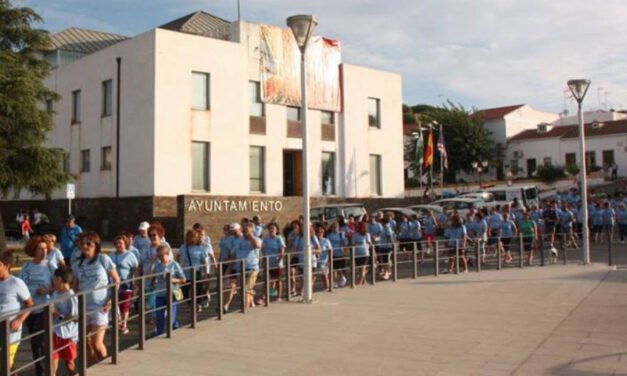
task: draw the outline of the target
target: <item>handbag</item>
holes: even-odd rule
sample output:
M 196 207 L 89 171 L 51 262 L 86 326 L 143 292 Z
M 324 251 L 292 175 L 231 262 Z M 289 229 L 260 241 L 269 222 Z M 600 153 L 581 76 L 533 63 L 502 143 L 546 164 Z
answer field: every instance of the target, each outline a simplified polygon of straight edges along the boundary
M 174 287 L 176 288 L 173 288 L 173 297 L 174 301 L 180 301 L 184 299 L 184 295 L 182 290 L 178 287 Z

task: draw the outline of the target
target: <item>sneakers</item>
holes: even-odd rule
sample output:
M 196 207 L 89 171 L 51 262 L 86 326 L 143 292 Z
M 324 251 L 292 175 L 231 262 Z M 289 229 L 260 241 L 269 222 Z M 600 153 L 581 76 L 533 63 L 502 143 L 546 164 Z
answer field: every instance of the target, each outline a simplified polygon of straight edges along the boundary
M 339 287 L 344 287 L 347 283 L 348 282 L 346 277 L 343 275 L 342 275 L 339 285 L 341 286 Z

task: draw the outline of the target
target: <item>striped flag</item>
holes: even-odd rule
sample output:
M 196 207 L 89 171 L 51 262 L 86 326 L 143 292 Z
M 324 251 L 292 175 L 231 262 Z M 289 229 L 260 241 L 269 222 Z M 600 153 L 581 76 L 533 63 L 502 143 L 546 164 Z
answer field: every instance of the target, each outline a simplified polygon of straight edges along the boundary
M 426 168 L 430 167 L 433 163 L 434 152 L 433 147 L 433 128 L 430 128 L 425 152 L 424 161 L 424 168 Z
M 415 158 L 415 166 L 416 166 L 421 169 L 423 164 L 424 148 L 424 142 L 421 129 L 420 126 L 416 136 Z
M 440 154 L 441 159 L 444 169 L 448 169 L 448 163 L 447 152 L 446 147 L 444 142 L 443 131 L 444 130 L 440 129 L 439 135 L 437 143 L 437 149 Z

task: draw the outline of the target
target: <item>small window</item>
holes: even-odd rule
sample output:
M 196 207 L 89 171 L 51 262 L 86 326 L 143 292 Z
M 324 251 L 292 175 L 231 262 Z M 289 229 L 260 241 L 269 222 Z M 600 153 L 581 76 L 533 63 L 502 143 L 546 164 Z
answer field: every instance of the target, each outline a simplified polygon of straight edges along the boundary
M 192 108 L 201 110 L 205 110 L 209 109 L 210 98 L 209 97 L 209 85 L 210 79 L 208 73 L 192 72 Z
M 614 150 L 603 150 L 602 152 L 603 164 L 604 166 L 608 166 L 612 165 L 615 161 L 614 156 Z
M 334 119 L 335 119 L 334 113 L 329 111 L 321 111 L 321 124 L 333 124 L 335 123 Z
M 90 150 L 82 150 L 81 153 L 81 157 L 80 172 L 89 172 L 90 170 Z
M 250 146 L 250 192 L 265 192 L 265 148 L 258 146 Z
M 81 92 L 80 90 L 76 90 L 72 92 L 72 116 L 71 120 L 72 124 L 75 124 L 80 123 L 81 119 L 81 115 L 80 117 L 81 111 L 80 112 L 81 104 Z
M 209 160 L 210 144 L 206 142 L 192 142 L 192 190 L 209 191 L 210 186 L 209 169 Z
M 574 153 L 566 153 L 565 156 L 565 165 L 568 166 L 576 166 L 577 164 L 576 158 L 576 154 Z
M 380 115 L 380 100 L 376 98 L 368 98 L 368 122 L 370 127 L 381 128 Z
M 322 167 L 321 165 L 322 172 L 322 191 L 324 195 L 335 195 L 335 153 L 331 152 L 322 152 Z
M 382 192 L 381 187 L 381 155 L 370 155 L 370 167 L 369 171 L 370 179 L 370 194 L 374 196 L 381 196 Z
M 596 159 L 596 155 L 595 151 L 588 151 L 585 153 L 586 161 L 586 167 L 589 168 L 593 166 L 597 166 Z
M 111 116 L 112 112 L 112 83 L 111 79 L 106 81 L 102 82 L 102 117 Z
M 261 117 L 265 117 L 264 104 L 261 99 L 261 91 L 260 82 L 253 81 L 249 81 L 250 111 L 250 116 Z
M 70 171 L 70 155 L 71 154 L 67 153 L 65 154 L 64 154 L 62 162 L 62 170 L 67 173 L 71 172 Z
M 104 147 L 102 148 L 101 157 L 101 170 L 111 170 L 112 162 L 112 149 L 109 145 L 108 147 Z
M 301 109 L 298 107 L 294 107 L 288 106 L 287 109 L 287 117 L 288 121 L 300 121 L 301 119 Z

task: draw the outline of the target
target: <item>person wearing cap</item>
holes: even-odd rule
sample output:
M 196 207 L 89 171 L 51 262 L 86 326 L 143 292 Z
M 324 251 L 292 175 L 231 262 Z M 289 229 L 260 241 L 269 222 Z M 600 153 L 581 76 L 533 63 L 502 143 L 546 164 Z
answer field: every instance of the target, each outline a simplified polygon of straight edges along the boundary
M 229 225 L 232 236 L 231 247 L 225 262 L 223 265 L 228 265 L 228 269 L 231 271 L 229 277 L 229 294 L 226 302 L 223 308 L 224 312 L 228 312 L 229 307 L 233 299 L 237 292 L 237 279 L 239 276 L 239 267 L 235 265 L 237 264 L 235 250 L 237 246 L 241 241 L 245 241 L 241 226 L 237 223 L 233 223 Z
M 150 249 L 151 243 L 150 239 L 148 235 L 148 229 L 150 226 L 148 222 L 144 221 L 139 224 L 138 231 L 138 235 L 135 236 L 133 240 L 132 246 L 139 250 L 139 254 L 144 254 L 148 253 Z
M 64 259 L 65 265 L 70 265 L 70 261 L 73 250 L 77 247 L 77 241 L 76 239 L 77 235 L 83 232 L 82 228 L 76 224 L 75 217 L 71 215 L 69 215 L 66 220 L 66 224 L 62 229 L 59 237 L 61 249 Z

